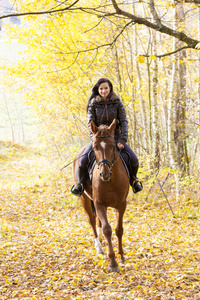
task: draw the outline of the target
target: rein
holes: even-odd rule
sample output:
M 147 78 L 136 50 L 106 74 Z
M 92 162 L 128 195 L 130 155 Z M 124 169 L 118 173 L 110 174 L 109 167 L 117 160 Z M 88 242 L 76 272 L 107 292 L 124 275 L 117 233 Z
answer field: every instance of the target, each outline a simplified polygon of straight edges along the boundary
M 108 135 L 99 135 L 101 136 L 97 136 L 97 138 L 106 138 L 110 137 L 114 138 L 114 136 Z
M 60 169 L 62 170 L 67 167 L 71 164 L 73 163 L 82 157 L 86 155 L 88 155 L 86 154 L 88 153 L 84 154 L 76 159 L 72 161 Z
M 106 159 L 100 160 L 102 161 L 97 162 L 98 168 L 99 168 L 101 164 L 107 164 L 109 166 L 110 170 L 114 165 L 118 159 L 120 155 L 122 149 L 119 149 L 117 158 L 115 158 L 115 150 L 114 153 L 114 159 L 112 163 L 110 160 Z M 72 161 L 60 169 L 62 170 L 70 165 L 82 157 L 86 155 L 88 155 L 86 154 L 88 153 L 84 154 L 76 159 Z M 100 136 L 97 136 L 97 138 L 106 138 L 110 137 L 114 138 L 114 136 L 108 135 L 104 135 Z M 116 146 L 117 145 L 113 146 L 113 150 L 114 150 Z

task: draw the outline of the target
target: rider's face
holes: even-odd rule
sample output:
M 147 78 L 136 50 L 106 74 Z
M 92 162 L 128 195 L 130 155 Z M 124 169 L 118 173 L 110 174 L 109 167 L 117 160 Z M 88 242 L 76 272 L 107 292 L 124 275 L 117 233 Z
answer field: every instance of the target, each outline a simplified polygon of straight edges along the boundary
M 103 82 L 105 83 L 102 83 L 99 87 L 98 91 L 101 97 L 102 97 L 105 101 L 110 92 L 110 87 L 108 83 L 107 82 Z

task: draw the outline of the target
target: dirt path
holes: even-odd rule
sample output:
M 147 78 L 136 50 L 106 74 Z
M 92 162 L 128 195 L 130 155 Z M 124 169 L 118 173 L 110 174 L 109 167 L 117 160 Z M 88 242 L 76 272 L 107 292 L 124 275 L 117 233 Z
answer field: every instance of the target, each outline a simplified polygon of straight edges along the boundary
M 120 272 L 115 274 L 107 272 L 108 258 L 96 258 L 91 230 L 78 200 L 70 195 L 64 178 L 58 175 L 54 180 L 48 178 L 49 166 L 47 158 L 31 153 L 25 155 L 12 156 L 10 160 L 1 160 L 0 189 L 0 299 L 120 299 L 170 299 L 200 299 L 200 265 L 199 218 L 191 217 L 196 208 L 191 205 L 176 212 L 177 218 L 173 218 L 165 202 L 161 203 L 159 207 L 149 206 L 145 210 L 139 197 L 129 197 L 129 202 L 124 221 L 124 248 L 126 255 L 126 265 Z M 113 230 L 115 226 L 114 212 L 109 209 L 109 216 Z M 117 246 L 115 235 L 113 233 L 113 239 L 115 250 Z M 107 246 L 104 240 L 103 247 L 106 253 Z

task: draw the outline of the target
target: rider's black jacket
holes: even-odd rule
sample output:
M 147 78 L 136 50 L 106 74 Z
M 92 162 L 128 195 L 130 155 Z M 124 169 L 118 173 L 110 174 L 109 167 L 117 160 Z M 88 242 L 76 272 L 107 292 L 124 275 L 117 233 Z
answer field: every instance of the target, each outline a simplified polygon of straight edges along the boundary
M 117 125 L 115 131 L 115 139 L 117 143 L 119 142 L 123 144 L 127 142 L 128 135 L 128 131 L 127 120 L 125 110 L 121 100 L 120 99 L 115 93 L 112 93 L 111 97 L 107 100 L 106 101 L 102 99 L 99 95 L 92 99 L 91 99 L 90 103 L 88 107 L 88 121 L 89 129 L 90 127 L 90 122 L 93 120 L 97 127 L 103 124 L 109 126 L 115 118 L 117 121 Z M 93 138 L 93 134 L 90 129 L 90 134 Z

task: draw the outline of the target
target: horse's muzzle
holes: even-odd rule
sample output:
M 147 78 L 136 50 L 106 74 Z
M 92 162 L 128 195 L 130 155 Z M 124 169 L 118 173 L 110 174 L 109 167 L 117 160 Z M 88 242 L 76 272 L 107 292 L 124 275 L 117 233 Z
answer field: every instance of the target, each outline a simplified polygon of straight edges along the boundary
M 112 172 L 105 172 L 107 173 L 100 172 L 100 176 L 103 181 L 109 181 L 110 180 L 112 176 Z
M 112 175 L 111 168 L 112 168 L 112 164 L 110 160 L 106 159 L 104 159 L 98 162 L 98 167 L 99 169 L 102 168 L 100 174 L 101 179 L 104 181 L 109 181 Z

